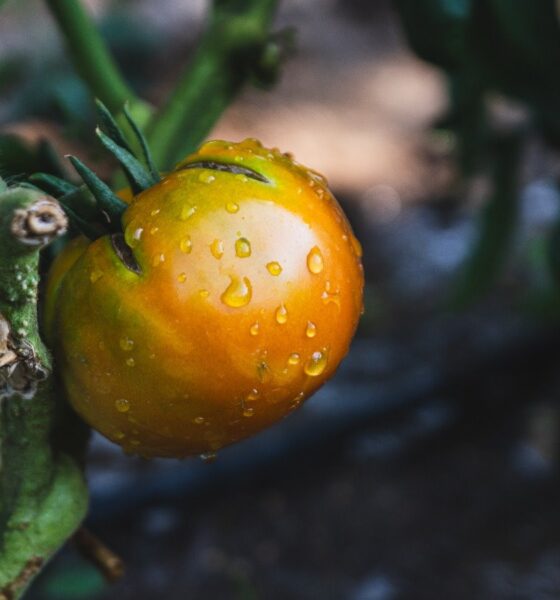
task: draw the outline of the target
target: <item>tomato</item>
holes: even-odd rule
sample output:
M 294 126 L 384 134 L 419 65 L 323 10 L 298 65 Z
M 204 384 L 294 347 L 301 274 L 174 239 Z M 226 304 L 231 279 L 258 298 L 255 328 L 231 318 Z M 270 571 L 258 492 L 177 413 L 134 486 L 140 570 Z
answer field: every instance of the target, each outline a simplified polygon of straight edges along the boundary
M 47 288 L 46 328 L 68 398 L 76 411 L 93 427 L 129 452 L 147 456 L 179 457 L 211 452 L 255 433 L 284 417 L 332 376 L 349 347 L 361 312 L 363 280 L 359 244 L 323 177 L 296 163 L 289 155 L 263 148 L 255 139 L 235 144 L 222 141 L 207 142 L 155 185 L 131 199 L 122 219 L 124 235 L 106 235 L 90 243 L 83 238 L 74 241 L 54 263 Z

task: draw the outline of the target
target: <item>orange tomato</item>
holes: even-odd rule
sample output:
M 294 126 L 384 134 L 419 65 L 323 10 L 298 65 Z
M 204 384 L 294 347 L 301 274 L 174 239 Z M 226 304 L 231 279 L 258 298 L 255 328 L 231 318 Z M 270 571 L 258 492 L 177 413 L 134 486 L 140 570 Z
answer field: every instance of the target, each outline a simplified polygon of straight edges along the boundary
M 124 235 L 104 236 L 90 243 L 81 238 L 69 246 L 53 265 L 47 289 L 46 328 L 68 398 L 77 412 L 92 426 L 127 451 L 149 457 L 156 456 L 180 457 L 211 452 L 262 430 L 294 410 L 332 375 L 348 349 L 361 312 L 363 280 L 359 245 L 324 178 L 296 163 L 289 155 L 266 149 L 254 139 L 235 144 L 221 141 L 208 142 L 155 185 L 133 198 L 122 218 Z

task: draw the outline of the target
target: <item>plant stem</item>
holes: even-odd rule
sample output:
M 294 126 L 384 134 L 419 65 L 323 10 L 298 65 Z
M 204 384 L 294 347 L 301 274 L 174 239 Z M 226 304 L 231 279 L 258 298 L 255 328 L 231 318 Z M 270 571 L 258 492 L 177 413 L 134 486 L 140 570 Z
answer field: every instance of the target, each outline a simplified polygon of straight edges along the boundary
M 6 189 L 0 179 L 0 230 L 0 534 L 0 600 L 12 600 L 20 597 L 36 574 L 81 523 L 87 507 L 87 492 L 81 468 L 81 454 L 84 444 L 84 435 L 74 451 L 68 441 L 75 442 L 73 434 L 67 436 L 61 425 L 68 418 L 55 390 L 48 353 L 39 336 L 37 313 L 37 297 L 39 250 L 66 230 L 66 218 L 56 202 L 37 191 L 25 188 Z
M 493 189 L 492 196 L 481 214 L 478 239 L 473 248 L 452 291 L 449 305 L 453 309 L 462 309 L 477 300 L 489 291 L 504 265 L 510 247 L 517 223 L 518 209 L 518 191 L 519 165 L 523 135 L 519 131 L 498 139 L 494 148 Z
M 139 107 L 146 106 L 135 94 L 125 81 L 94 24 L 79 0 L 45 0 L 58 26 L 66 41 L 73 61 L 80 75 L 86 83 L 94 96 L 98 98 L 115 114 L 121 112 L 125 103 L 130 102 L 133 113 L 143 112 Z
M 156 164 L 162 169 L 169 169 L 178 160 L 195 149 L 207 135 L 217 120 L 240 90 L 243 84 L 251 76 L 251 70 L 261 58 L 263 49 L 268 39 L 270 25 L 278 0 L 248 0 L 241 2 L 234 0 L 215 0 L 207 29 L 204 33 L 192 60 L 166 104 L 148 128 L 148 138 Z

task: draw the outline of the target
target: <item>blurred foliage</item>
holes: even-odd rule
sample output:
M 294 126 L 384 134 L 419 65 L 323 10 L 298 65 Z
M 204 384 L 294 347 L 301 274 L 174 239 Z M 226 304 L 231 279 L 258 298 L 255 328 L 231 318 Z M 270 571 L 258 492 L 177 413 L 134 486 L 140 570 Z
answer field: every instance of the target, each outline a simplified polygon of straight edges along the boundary
M 520 151 L 496 142 L 504 134 L 492 121 L 488 100 L 491 93 L 498 93 L 522 103 L 529 113 L 534 129 L 555 148 L 560 147 L 560 82 L 557 71 L 560 60 L 560 27 L 555 0 L 539 0 L 512 2 L 508 0 L 426 0 L 419 2 L 412 0 L 394 0 L 411 46 L 420 57 L 442 68 L 447 74 L 450 92 L 450 111 L 439 125 L 454 132 L 457 140 L 458 161 L 464 178 L 479 172 L 491 172 L 493 190 L 480 219 L 478 239 L 462 271 L 452 294 L 452 305 L 465 306 L 490 290 L 507 259 L 513 237 L 518 202 L 515 182 L 519 179 Z M 555 240 L 560 234 L 557 227 L 546 264 L 560 272 L 554 264 L 560 260 L 560 253 L 553 249 L 560 244 Z M 530 131 L 525 122 L 515 125 L 511 143 L 517 146 Z M 503 153 L 512 159 L 502 160 Z

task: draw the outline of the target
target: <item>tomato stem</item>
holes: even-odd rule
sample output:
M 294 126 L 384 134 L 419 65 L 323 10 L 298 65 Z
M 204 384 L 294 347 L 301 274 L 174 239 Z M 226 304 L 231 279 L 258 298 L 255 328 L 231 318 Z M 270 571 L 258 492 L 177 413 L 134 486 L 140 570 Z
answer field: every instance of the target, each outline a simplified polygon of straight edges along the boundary
M 243 85 L 258 67 L 268 40 L 271 22 L 278 0 L 248 0 L 244 3 L 233 0 L 215 0 L 207 28 L 200 41 L 195 54 L 167 102 L 148 128 L 148 139 L 157 166 L 163 170 L 171 168 L 176 161 L 195 150 L 208 134 L 218 119 L 235 97 Z
M 105 43 L 88 14 L 79 0 L 46 0 L 46 3 L 62 34 L 70 51 L 71 57 L 79 73 L 95 97 L 99 98 L 114 113 L 120 113 L 126 102 L 130 103 L 131 111 L 140 123 L 146 122 L 151 111 L 148 105 L 136 96 L 124 79 L 108 50 Z

